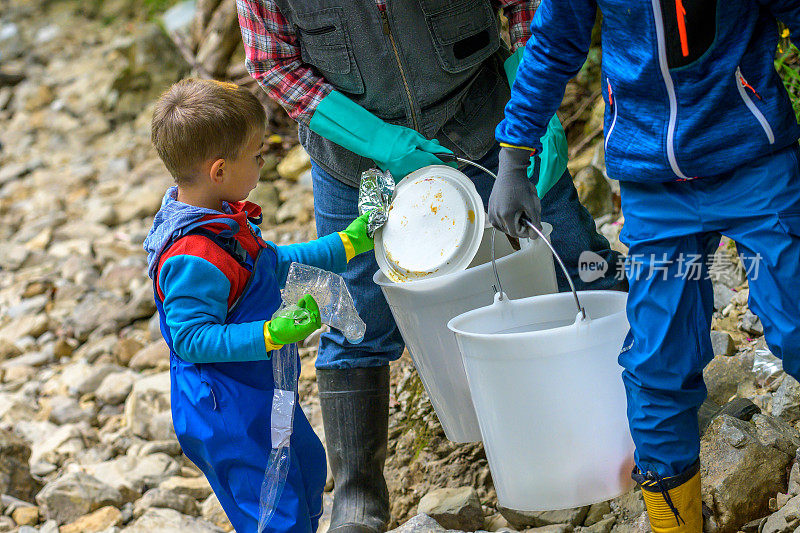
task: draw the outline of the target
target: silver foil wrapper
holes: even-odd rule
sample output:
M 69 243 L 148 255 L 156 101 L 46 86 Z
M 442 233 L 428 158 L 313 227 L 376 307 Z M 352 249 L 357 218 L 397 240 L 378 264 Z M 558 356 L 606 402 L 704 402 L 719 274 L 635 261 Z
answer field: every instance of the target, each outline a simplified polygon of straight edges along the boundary
M 374 168 L 364 171 L 361 175 L 358 206 L 360 214 L 371 212 L 368 218 L 367 230 L 370 237 L 374 236 L 375 231 L 386 223 L 395 188 L 395 183 L 390 171 L 383 172 Z

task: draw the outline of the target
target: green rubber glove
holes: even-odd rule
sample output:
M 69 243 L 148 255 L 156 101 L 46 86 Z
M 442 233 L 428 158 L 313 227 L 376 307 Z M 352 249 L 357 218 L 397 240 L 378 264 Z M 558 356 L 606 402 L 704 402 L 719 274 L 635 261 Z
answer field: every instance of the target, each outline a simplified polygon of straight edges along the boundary
M 374 240 L 367 234 L 368 219 L 370 212 L 366 212 L 357 218 L 343 231 L 339 233 L 343 243 L 346 253 L 348 262 L 355 256 L 359 254 L 374 249 Z
M 543 148 L 540 154 L 540 167 L 538 182 L 536 187 L 539 198 L 543 197 L 562 176 L 567 167 L 568 156 L 567 151 L 567 143 L 565 133 L 559 120 L 555 114 L 548 124 L 547 131 L 541 139 Z M 524 48 L 522 46 L 504 62 L 504 68 L 510 87 L 512 87 L 515 79 L 517 70 L 521 62 Z M 532 178 L 534 166 L 532 160 L 528 170 L 529 178 Z
M 306 294 L 298 301 L 297 306 L 301 309 L 305 309 L 308 313 L 300 311 L 284 316 L 277 316 L 264 324 L 265 343 L 268 349 L 279 349 L 282 345 L 294 343 L 304 339 L 321 327 L 321 318 L 319 309 L 317 304 L 311 295 Z
M 389 170 L 397 183 L 408 174 L 425 166 L 444 163 L 433 154 L 438 153 L 453 153 L 448 149 L 442 147 L 437 140 L 429 140 L 419 133 L 409 128 L 388 124 L 337 91 L 332 91 L 318 105 L 309 124 L 311 130 L 325 138 L 357 154 L 371 159 L 384 171 Z

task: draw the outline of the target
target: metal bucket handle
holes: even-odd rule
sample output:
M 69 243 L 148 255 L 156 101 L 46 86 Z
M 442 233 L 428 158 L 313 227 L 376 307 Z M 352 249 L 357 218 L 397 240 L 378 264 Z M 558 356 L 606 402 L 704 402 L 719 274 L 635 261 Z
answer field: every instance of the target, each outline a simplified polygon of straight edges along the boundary
M 586 319 L 586 314 L 585 310 L 581 304 L 573 282 L 561 258 L 547 238 L 544 235 L 530 220 L 523 218 L 522 222 L 535 231 L 548 247 L 560 266 L 570 286 L 581 319 Z M 464 163 L 477 168 L 488 174 L 497 180 L 497 176 L 494 172 L 479 164 L 472 161 L 450 153 L 436 153 L 435 156 L 446 162 L 455 161 Z M 495 235 L 498 231 L 493 227 L 491 247 L 491 259 L 494 275 L 497 282 L 495 289 L 499 300 L 503 299 L 504 294 L 500 280 L 496 264 L 495 251 Z

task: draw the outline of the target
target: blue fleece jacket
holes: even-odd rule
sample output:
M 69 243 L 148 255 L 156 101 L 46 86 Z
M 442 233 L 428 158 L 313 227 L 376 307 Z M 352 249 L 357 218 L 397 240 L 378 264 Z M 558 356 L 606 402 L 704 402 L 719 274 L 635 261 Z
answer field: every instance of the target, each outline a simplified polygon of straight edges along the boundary
M 159 259 L 174 234 L 179 234 L 192 224 L 205 217 L 223 218 L 227 215 L 242 222 L 247 228 L 237 232 L 237 240 L 261 236 L 259 228 L 247 221 L 247 214 L 237 212 L 238 206 L 224 205 L 225 213 L 191 206 L 177 201 L 174 188 L 166 192 L 162 206 L 143 245 L 148 254 L 149 271 L 151 278 L 157 275 L 158 285 L 163 295 L 163 308 L 175 352 L 187 362 L 198 363 L 245 361 L 267 359 L 267 353 L 264 340 L 264 320 L 239 324 L 226 323 L 232 287 L 241 285 L 247 280 L 236 277 L 236 272 L 221 269 L 218 257 L 225 254 L 209 241 L 205 249 L 195 249 L 190 253 L 179 253 L 171 255 L 158 267 Z M 291 262 L 297 262 L 336 272 L 344 272 L 347 264 L 346 252 L 340 234 L 335 233 L 313 241 L 283 246 L 267 243 L 277 255 L 275 278 L 282 289 Z M 270 295 L 265 294 L 265 307 L 276 307 L 278 302 L 268 302 Z
M 800 43 L 800 0 L 652 0 L 633 2 L 626 0 L 543 0 L 532 21 L 532 38 L 527 42 L 503 121 L 496 128 L 496 138 L 503 143 L 540 149 L 540 139 L 561 101 L 567 81 L 577 73 L 586 59 L 598 6 L 603 15 L 602 30 L 603 55 L 602 86 L 606 105 L 604 126 L 607 169 L 612 178 L 638 182 L 669 181 L 717 175 L 797 141 L 800 131 L 788 95 L 773 65 L 778 36 L 776 18 L 788 25 L 794 43 Z

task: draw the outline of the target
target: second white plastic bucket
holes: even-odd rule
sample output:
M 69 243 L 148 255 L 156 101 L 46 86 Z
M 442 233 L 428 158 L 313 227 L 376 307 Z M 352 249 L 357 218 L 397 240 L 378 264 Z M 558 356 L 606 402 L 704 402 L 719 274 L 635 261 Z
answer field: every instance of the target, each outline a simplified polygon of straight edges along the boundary
M 587 291 L 577 293 L 589 319 L 576 319 L 578 311 L 573 293 L 551 294 L 516 300 L 502 299 L 489 306 L 462 314 L 449 322 L 448 327 L 456 334 L 500 505 L 517 510 L 535 511 L 573 508 L 617 497 L 632 488 L 633 447 L 626 416 L 626 396 L 617 359 L 629 328 L 625 312 L 626 293 L 611 291 Z
M 492 228 L 486 228 L 477 254 L 466 270 L 428 279 L 423 279 L 395 284 L 378 270 L 373 279 L 381 288 L 448 439 L 460 443 L 481 441 L 481 435 L 460 353 L 453 334 L 447 329 L 447 321 L 464 312 L 491 304 L 497 283 L 491 265 L 491 250 Z M 520 251 L 514 251 L 503 234 L 497 232 L 496 237 L 497 268 L 504 292 L 520 297 L 556 292 L 556 280 L 552 257 L 548 248 L 540 239 L 528 242 Z M 552 229 L 549 225 L 543 224 L 547 237 Z

